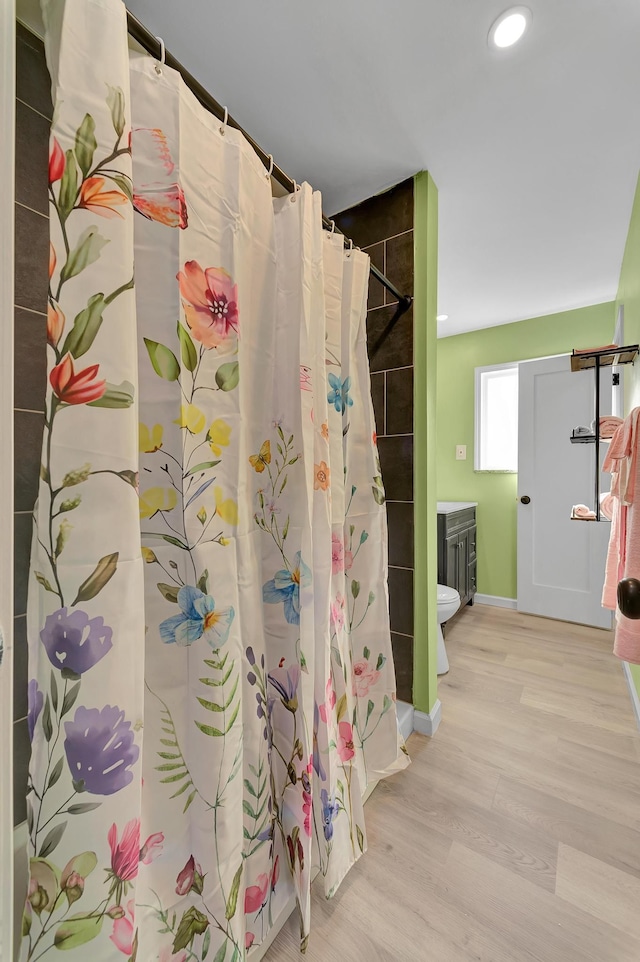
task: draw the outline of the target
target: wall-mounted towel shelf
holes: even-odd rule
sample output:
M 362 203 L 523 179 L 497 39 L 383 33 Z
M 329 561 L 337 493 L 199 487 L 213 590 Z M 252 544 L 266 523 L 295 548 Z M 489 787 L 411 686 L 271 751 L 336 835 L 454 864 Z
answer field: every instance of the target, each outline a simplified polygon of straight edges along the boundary
M 638 355 L 640 345 L 636 344 L 586 352 L 573 352 L 571 356 L 571 368 L 572 372 L 591 370 L 595 371 L 595 434 L 570 437 L 571 443 L 590 443 L 595 445 L 594 470 L 595 477 L 594 486 L 594 505 L 595 519 L 572 518 L 572 520 L 595 520 L 599 522 L 606 519 L 602 518 L 600 500 L 600 476 L 601 472 L 600 457 L 600 444 L 606 439 L 601 439 L 599 434 L 600 416 L 600 372 L 602 367 L 616 366 L 626 364 L 633 363 Z
M 617 366 L 623 364 L 633 363 L 639 351 L 639 345 L 631 345 L 607 350 L 590 352 L 587 353 L 574 351 L 571 357 L 571 368 L 572 372 L 593 369 L 597 366 L 601 367 L 606 366 Z

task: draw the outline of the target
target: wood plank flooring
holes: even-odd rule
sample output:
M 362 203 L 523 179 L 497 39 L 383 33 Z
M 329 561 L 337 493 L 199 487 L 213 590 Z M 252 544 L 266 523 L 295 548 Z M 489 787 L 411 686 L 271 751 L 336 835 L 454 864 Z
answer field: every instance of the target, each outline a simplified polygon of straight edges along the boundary
M 450 625 L 446 640 L 451 670 L 438 684 L 444 718 L 435 739 L 413 734 L 407 744 L 414 763 L 404 772 L 380 784 L 366 806 L 369 851 L 351 871 L 333 900 L 326 902 L 319 887 L 314 890 L 308 962 L 554 962 L 640 962 L 640 740 L 620 664 L 611 654 L 611 633 L 477 605 L 467 609 Z M 299 961 L 297 920 L 292 918 L 265 957 L 266 962 Z

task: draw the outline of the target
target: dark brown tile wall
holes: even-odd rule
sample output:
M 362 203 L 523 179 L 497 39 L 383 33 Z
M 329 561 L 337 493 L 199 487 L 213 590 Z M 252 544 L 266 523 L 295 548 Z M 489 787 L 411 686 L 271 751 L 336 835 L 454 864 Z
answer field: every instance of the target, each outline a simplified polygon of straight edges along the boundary
M 15 510 L 14 529 L 14 822 L 24 822 L 28 763 L 30 750 L 27 722 L 27 683 L 28 679 L 26 625 L 27 586 L 32 525 L 32 512 L 37 492 L 43 428 L 46 375 L 46 326 L 49 228 L 47 193 L 48 140 L 52 110 L 49 80 L 42 43 L 18 23 L 17 27 L 16 116 L 16 244 L 15 267 L 15 379 L 14 402 L 15 448 L 14 475 Z
M 369 287 L 367 327 L 372 392 L 383 480 L 385 485 L 389 534 L 389 588 L 393 654 L 396 671 L 397 697 L 411 703 L 413 680 L 413 580 L 414 568 L 413 443 L 413 317 L 411 309 L 389 328 L 396 306 L 395 299 L 372 277 Z M 409 179 L 393 188 L 335 216 L 337 226 L 371 257 L 372 262 L 404 293 L 413 294 L 414 266 L 413 243 L 413 180 Z

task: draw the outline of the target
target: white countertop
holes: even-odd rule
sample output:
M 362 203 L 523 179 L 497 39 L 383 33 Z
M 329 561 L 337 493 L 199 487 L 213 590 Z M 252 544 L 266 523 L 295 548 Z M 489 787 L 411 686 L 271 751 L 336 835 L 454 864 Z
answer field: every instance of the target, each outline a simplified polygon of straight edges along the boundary
M 448 514 L 463 510 L 465 509 L 477 507 L 478 503 L 476 502 L 437 502 L 437 510 L 438 514 Z

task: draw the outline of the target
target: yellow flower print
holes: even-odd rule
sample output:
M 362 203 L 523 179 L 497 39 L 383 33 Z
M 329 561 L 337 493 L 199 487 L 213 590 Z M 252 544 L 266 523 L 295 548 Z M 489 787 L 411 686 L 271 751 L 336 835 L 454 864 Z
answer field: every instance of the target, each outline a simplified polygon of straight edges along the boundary
M 186 428 L 192 434 L 198 434 L 204 429 L 206 421 L 205 416 L 197 406 L 192 404 L 181 405 L 181 411 L 180 418 L 174 422 L 182 428 Z
M 145 563 L 150 564 L 154 563 L 158 560 L 155 554 L 149 547 L 142 546 L 141 549 L 142 556 Z
M 162 447 L 163 441 L 163 427 L 159 424 L 155 424 L 150 430 L 142 421 L 139 425 L 139 450 L 143 453 L 153 453 L 157 451 Z
M 231 426 L 222 419 L 216 419 L 211 425 L 207 434 L 207 441 L 209 442 L 212 452 L 216 456 L 222 455 L 222 447 L 228 446 L 230 442 Z
M 224 537 L 225 536 L 220 536 L 219 540 L 218 538 L 218 543 L 222 546 L 227 546 L 230 544 L 230 540 Z
M 231 499 L 224 499 L 223 490 L 219 485 L 214 488 L 216 508 L 217 513 L 221 519 L 231 526 L 236 526 L 238 523 L 238 510 L 237 503 Z
M 158 511 L 170 511 L 176 506 L 177 500 L 176 491 L 172 488 L 152 487 L 140 495 L 140 515 L 141 519 L 150 518 Z

